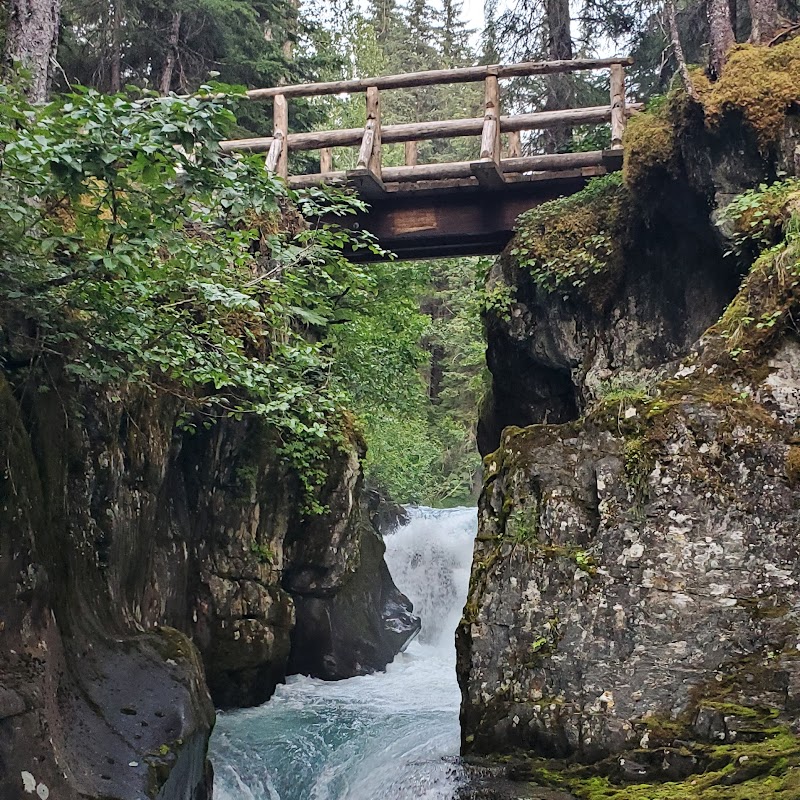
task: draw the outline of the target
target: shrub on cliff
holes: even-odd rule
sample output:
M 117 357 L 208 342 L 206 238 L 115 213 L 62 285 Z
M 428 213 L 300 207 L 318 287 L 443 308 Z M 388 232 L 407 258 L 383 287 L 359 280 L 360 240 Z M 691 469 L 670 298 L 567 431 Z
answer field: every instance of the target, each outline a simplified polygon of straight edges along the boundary
M 508 252 L 516 259 L 520 267 L 528 271 L 537 286 L 547 292 L 559 290 L 566 292 L 583 289 L 590 283 L 597 291 L 591 295 L 601 303 L 604 292 L 600 289 L 619 266 L 619 256 L 625 228 L 624 210 L 629 197 L 618 173 L 591 180 L 584 190 L 573 195 L 544 203 L 521 215 L 518 220 L 516 234 Z
M 305 226 L 293 206 L 313 216 L 325 211 L 346 214 L 359 204 L 344 194 L 316 192 L 299 197 L 264 170 L 260 158 L 223 155 L 218 146 L 234 122 L 233 113 L 208 90 L 191 98 L 107 95 L 86 89 L 42 107 L 31 106 L 13 86 L 0 86 L 0 364 L 20 374 L 46 364 L 73 379 L 121 390 L 127 383 L 175 396 L 186 408 L 186 425 L 209 424 L 219 414 L 256 414 L 275 428 L 287 454 L 308 480 L 345 395 L 330 375 L 333 354 L 327 340 L 328 325 L 344 316 L 367 312 L 376 288 L 374 274 L 352 264 L 345 256 L 346 247 L 377 247 L 367 234 L 353 234 L 331 225 Z

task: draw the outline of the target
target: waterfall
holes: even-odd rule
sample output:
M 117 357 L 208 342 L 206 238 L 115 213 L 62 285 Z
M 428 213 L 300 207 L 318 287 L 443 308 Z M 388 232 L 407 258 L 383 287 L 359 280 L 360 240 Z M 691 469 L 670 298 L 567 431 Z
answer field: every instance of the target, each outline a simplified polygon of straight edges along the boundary
M 455 676 L 454 634 L 467 593 L 473 542 L 477 525 L 475 509 L 442 510 L 411 508 L 409 524 L 386 536 L 386 560 L 396 585 L 411 599 L 423 622 L 420 636 L 383 672 L 332 683 L 295 675 L 262 707 L 220 714 L 210 747 L 215 770 L 215 800 L 452 800 L 463 778 L 457 759 L 459 744 L 458 712 L 460 696 Z

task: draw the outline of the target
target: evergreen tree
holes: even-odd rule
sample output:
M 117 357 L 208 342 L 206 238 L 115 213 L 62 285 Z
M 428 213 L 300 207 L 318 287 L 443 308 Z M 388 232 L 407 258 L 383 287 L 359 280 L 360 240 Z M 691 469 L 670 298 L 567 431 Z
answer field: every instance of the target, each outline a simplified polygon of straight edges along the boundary
M 64 0 L 64 35 L 59 52 L 59 60 L 67 80 L 114 92 L 124 84 L 134 84 L 167 91 L 192 92 L 214 73 L 223 82 L 251 87 L 274 85 L 281 81 L 291 82 L 315 78 L 322 56 L 317 51 L 309 55 L 293 44 L 311 35 L 311 30 L 291 0 L 182 0 L 176 4 L 160 0 L 115 0 L 110 4 L 104 0 Z

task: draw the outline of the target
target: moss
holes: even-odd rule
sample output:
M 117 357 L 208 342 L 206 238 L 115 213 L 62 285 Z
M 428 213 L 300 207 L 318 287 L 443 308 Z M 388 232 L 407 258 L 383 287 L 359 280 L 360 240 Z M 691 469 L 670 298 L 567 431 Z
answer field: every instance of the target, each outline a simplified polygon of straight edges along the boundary
M 592 180 L 584 190 L 571 196 L 544 203 L 520 216 L 517 223 L 517 232 L 506 252 L 521 269 L 527 270 L 538 287 L 546 292 L 578 290 L 598 308 L 603 306 L 621 268 L 621 249 L 626 226 L 625 209 L 629 207 L 627 193 L 618 174 Z
M 790 606 L 779 602 L 779 598 L 774 595 L 768 595 L 759 597 L 745 598 L 738 598 L 737 604 L 751 614 L 754 619 L 778 619 L 787 616 L 791 610 Z
M 664 108 L 635 115 L 629 122 L 626 129 L 623 171 L 625 185 L 634 194 L 641 196 L 652 190 L 655 181 L 669 175 L 674 175 L 678 168 L 678 158 L 677 139 L 673 123 L 669 120 Z
M 724 366 L 736 372 L 746 372 L 763 363 L 794 318 L 800 305 L 800 237 L 790 236 L 787 240 L 764 252 L 756 261 L 743 282 L 739 292 L 716 324 L 708 330 L 702 359 L 704 363 Z
M 782 133 L 787 109 L 800 99 L 800 37 L 773 47 L 737 46 L 731 52 L 722 77 L 713 83 L 700 74 L 694 74 L 694 84 L 703 106 L 707 123 L 712 128 L 718 125 L 724 116 L 732 111 L 742 114 L 746 122 L 755 132 L 761 145 L 765 148 L 776 142 Z
M 792 486 L 797 486 L 800 482 L 800 446 L 793 445 L 788 448 L 785 459 L 785 471 L 787 478 Z
M 675 755 L 696 759 L 698 771 L 682 780 L 631 782 L 619 765 L 619 756 L 612 756 L 602 762 L 586 765 L 563 760 L 535 758 L 525 753 L 515 753 L 506 764 L 506 772 L 513 779 L 568 792 L 583 800 L 761 800 L 767 798 L 794 800 L 800 795 L 800 739 L 786 727 L 775 725 L 764 740 L 721 745 L 704 745 L 689 741 L 679 747 L 651 748 L 622 756 L 657 768 L 662 759 Z
M 167 626 L 163 626 L 152 630 L 150 640 L 154 647 L 165 660 L 183 661 L 195 664 L 199 664 L 199 656 L 194 646 L 186 635 L 174 628 Z

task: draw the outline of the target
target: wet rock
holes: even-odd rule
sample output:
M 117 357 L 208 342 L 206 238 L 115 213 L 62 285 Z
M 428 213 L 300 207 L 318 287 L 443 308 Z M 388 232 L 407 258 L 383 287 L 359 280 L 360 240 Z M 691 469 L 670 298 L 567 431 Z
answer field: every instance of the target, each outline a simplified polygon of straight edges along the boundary
M 466 785 L 458 789 L 457 800 L 575 800 L 573 795 L 560 790 L 542 786 L 515 776 L 513 765 L 497 764 L 486 762 L 467 762 L 462 765 L 466 776 Z
M 328 677 L 344 677 L 384 667 L 419 625 L 409 606 L 394 588 L 383 560 L 383 544 L 368 522 L 361 493 L 360 444 L 355 438 L 332 458 L 328 480 L 317 500 L 330 509 L 326 515 L 303 517 L 300 483 L 281 461 L 271 432 L 255 420 L 222 420 L 208 430 L 188 434 L 176 424 L 182 408 L 176 399 L 91 390 L 63 380 L 56 391 L 37 393 L 15 387 L 4 373 L 0 378 L 0 427 L 12 434 L 0 436 L 0 552 L 0 796 L 12 800 L 26 796 L 25 780 L 60 800 L 113 797 L 123 800 L 207 800 L 212 783 L 206 752 L 214 715 L 209 689 L 217 706 L 241 706 L 264 702 L 289 671 L 293 635 L 306 638 L 304 657 L 335 665 Z M 319 616 L 295 610 L 306 600 L 322 603 Z M 327 640 L 319 634 L 331 615 L 334 624 Z
M 330 680 L 370 673 L 384 668 L 420 631 L 420 619 L 413 614 L 413 605 L 395 586 L 383 559 L 385 547 L 380 537 L 369 528 L 362 532 L 359 564 L 335 595 L 298 594 L 295 599 L 297 620 L 292 642 L 292 653 L 289 666 L 290 671 Z
M 383 535 L 391 533 L 398 527 L 408 524 L 410 518 L 405 507 L 392 501 L 377 489 L 372 488 L 366 490 L 366 500 L 371 522 L 374 528 Z

